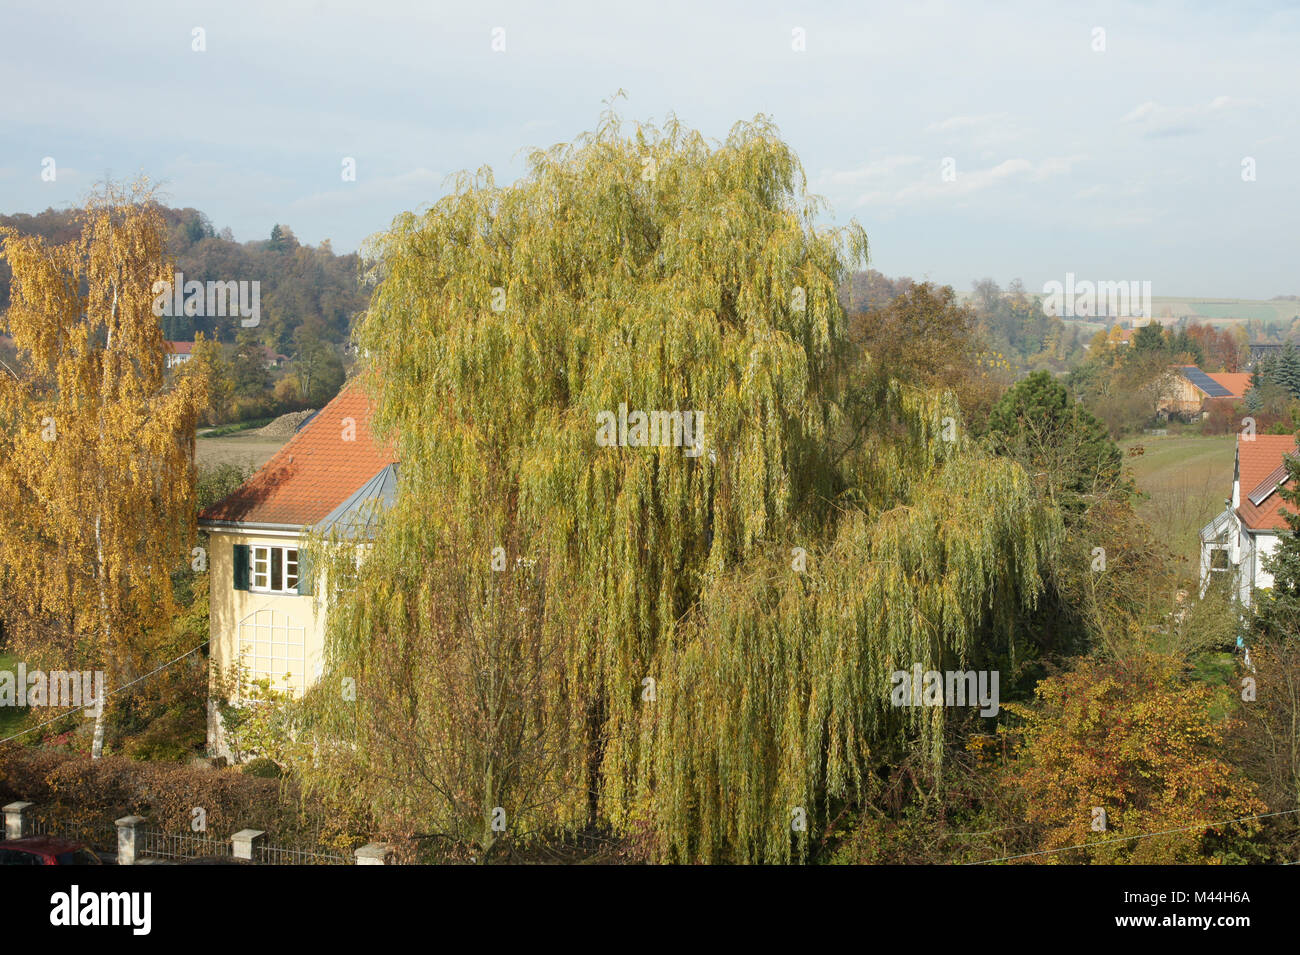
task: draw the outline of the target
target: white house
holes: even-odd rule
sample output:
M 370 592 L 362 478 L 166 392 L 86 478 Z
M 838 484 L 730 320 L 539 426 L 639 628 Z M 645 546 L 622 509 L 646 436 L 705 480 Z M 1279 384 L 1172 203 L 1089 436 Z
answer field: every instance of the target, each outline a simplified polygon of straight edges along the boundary
M 1216 575 L 1226 575 L 1242 604 L 1249 607 L 1254 590 L 1271 588 L 1274 580 L 1264 566 L 1264 559 L 1276 550 L 1280 534 L 1290 532 L 1283 513 L 1290 510 L 1278 492 L 1288 480 L 1284 459 L 1297 453 L 1296 441 L 1293 435 L 1238 435 L 1231 500 L 1225 502 L 1225 509 L 1201 530 L 1200 591 L 1203 596 Z
M 192 359 L 193 342 L 168 341 L 169 351 L 165 360 L 165 367 L 169 369 L 185 363 Z
M 370 431 L 371 406 L 362 385 L 355 379 L 346 384 L 337 397 L 307 421 L 288 443 L 231 495 L 200 513 L 199 525 L 209 533 L 210 607 L 210 661 L 215 675 L 230 676 L 240 663 L 251 680 L 268 679 L 276 689 L 299 695 L 321 674 L 324 661 L 324 611 L 312 597 L 317 583 L 299 545 L 307 533 L 336 531 L 344 538 L 371 537 L 377 516 L 396 496 L 396 457 L 377 443 Z M 213 754 L 228 755 L 215 702 L 209 701 L 208 748 Z

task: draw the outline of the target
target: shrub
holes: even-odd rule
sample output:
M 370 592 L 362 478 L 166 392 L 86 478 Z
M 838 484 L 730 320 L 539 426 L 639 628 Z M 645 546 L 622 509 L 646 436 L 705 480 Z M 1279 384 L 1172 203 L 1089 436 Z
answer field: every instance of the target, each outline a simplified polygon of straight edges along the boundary
M 234 768 L 210 769 L 175 763 L 145 763 L 114 755 L 95 760 L 77 754 L 6 744 L 0 745 L 0 799 L 5 803 L 21 799 L 34 802 L 47 819 L 62 825 L 99 825 L 132 813 L 147 817 L 151 825 L 169 832 L 190 832 L 193 808 L 204 808 L 208 832 L 224 837 L 245 827 L 265 830 L 269 843 L 349 850 L 374 838 L 369 819 L 343 812 L 321 801 L 303 802 L 293 781 L 269 779 Z
M 259 778 L 270 779 L 282 777 L 282 771 L 276 762 L 266 757 L 258 757 L 243 765 L 242 770 L 243 774 Z

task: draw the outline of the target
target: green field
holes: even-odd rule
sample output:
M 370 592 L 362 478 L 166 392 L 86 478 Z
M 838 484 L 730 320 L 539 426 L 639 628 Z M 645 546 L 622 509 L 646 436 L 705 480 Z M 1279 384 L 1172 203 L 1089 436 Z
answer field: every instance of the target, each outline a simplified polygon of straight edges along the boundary
M 0 706 L 0 739 L 6 738 L 20 728 L 27 711 L 16 707 L 6 706 Z M 16 672 L 18 660 L 15 656 L 4 651 L 0 651 L 0 671 Z
M 1204 437 L 1198 435 L 1140 436 L 1122 443 L 1126 468 L 1145 497 L 1136 509 L 1169 548 L 1184 559 L 1188 581 L 1194 581 L 1199 571 L 1199 530 L 1224 508 L 1225 499 L 1231 498 L 1235 448 L 1235 435 Z M 1130 456 L 1130 450 L 1139 446 L 1143 448 L 1141 456 Z
M 1187 317 L 1193 320 L 1220 322 L 1224 321 L 1254 319 L 1270 324 L 1288 324 L 1300 314 L 1300 302 L 1292 300 L 1258 300 L 1223 298 L 1199 298 L 1152 296 L 1153 316 L 1160 318 L 1167 314 L 1175 318 Z

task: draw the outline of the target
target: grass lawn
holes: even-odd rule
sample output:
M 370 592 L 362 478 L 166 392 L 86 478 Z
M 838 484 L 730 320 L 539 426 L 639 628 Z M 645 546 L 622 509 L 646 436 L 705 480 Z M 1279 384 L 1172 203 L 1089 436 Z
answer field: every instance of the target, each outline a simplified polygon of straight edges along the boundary
M 21 728 L 21 724 L 27 712 L 26 708 L 21 709 L 11 706 L 0 706 L 0 740 L 7 737 Z M 0 651 L 0 671 L 8 671 L 15 674 L 18 662 L 18 658 L 4 651 Z
M 1224 508 L 1225 499 L 1231 498 L 1235 448 L 1235 433 L 1224 436 L 1172 435 L 1162 437 L 1143 435 L 1120 443 L 1125 455 L 1125 466 L 1147 498 L 1139 503 L 1137 510 L 1169 548 L 1183 558 L 1189 582 L 1195 581 L 1199 573 L 1199 530 Z M 1145 450 L 1140 456 L 1130 457 L 1128 452 L 1138 445 Z

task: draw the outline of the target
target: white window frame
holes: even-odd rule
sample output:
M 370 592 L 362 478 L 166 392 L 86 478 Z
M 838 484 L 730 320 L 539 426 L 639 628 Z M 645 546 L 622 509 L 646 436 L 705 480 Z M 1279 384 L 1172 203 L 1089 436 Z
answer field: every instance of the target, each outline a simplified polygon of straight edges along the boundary
M 286 547 L 258 544 L 253 544 L 250 549 L 249 574 L 249 587 L 252 592 L 285 595 L 297 595 L 300 569 L 300 550 L 296 547 Z M 277 569 L 282 583 L 282 588 L 277 589 L 272 586 Z

